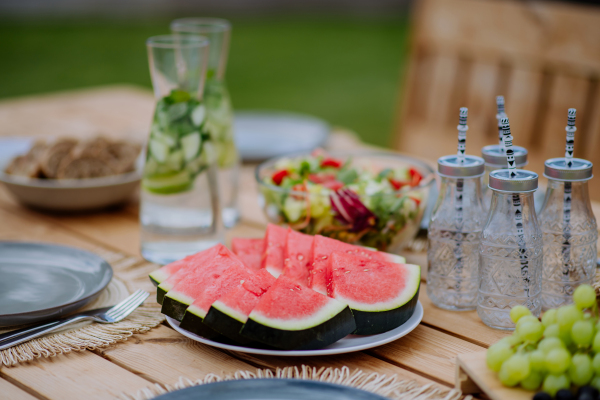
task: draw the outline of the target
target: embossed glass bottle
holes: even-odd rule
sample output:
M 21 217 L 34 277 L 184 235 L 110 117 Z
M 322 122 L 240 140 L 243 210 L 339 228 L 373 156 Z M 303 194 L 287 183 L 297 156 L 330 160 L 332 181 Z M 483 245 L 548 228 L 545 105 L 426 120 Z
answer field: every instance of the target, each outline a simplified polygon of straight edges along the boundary
M 596 220 L 591 208 L 588 189 L 588 182 L 592 177 L 592 163 L 582 159 L 571 159 L 571 167 L 567 166 L 565 157 L 546 160 L 544 174 L 549 180 L 543 207 L 540 213 L 540 218 L 544 244 L 544 260 L 542 301 L 544 309 L 555 308 L 572 302 L 572 294 L 576 287 L 582 284 L 592 284 L 595 278 L 598 234 Z
M 542 234 L 535 211 L 533 193 L 538 188 L 538 175 L 530 171 L 502 169 L 490 173 L 489 186 L 492 191 L 492 198 L 486 224 L 482 232 L 480 249 L 479 286 L 477 304 L 477 313 L 486 325 L 499 329 L 515 329 L 509 315 L 510 309 L 516 305 L 523 305 L 530 309 L 533 315 L 539 316 L 541 308 L 543 253 Z
M 490 145 L 482 147 L 481 156 L 485 162 L 485 173 L 483 176 L 482 192 L 484 205 L 487 211 L 490 206 L 492 195 L 492 191 L 488 188 L 489 180 L 489 173 L 495 170 L 506 168 L 506 156 L 505 151 L 502 145 Z M 528 163 L 528 152 L 524 147 L 516 146 L 512 146 L 515 159 L 516 169 L 523 169 Z
M 478 251 L 482 227 L 485 222 L 486 214 L 482 203 L 481 178 L 484 172 L 484 161 L 479 157 L 465 155 L 464 163 L 459 163 L 458 156 L 442 156 L 438 161 L 438 173 L 441 178 L 440 193 L 433 211 L 428 230 L 428 255 L 427 294 L 434 304 L 441 308 L 452 310 L 471 310 L 476 308 L 479 257 Z

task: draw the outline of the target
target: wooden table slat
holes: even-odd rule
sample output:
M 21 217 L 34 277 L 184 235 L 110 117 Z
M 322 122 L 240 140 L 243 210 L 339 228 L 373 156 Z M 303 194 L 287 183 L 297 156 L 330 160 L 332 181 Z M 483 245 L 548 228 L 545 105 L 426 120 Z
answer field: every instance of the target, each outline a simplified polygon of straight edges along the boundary
M 17 400 L 35 400 L 39 397 L 35 397 L 27 392 L 16 386 L 4 379 L 0 378 L 0 397 L 6 399 Z

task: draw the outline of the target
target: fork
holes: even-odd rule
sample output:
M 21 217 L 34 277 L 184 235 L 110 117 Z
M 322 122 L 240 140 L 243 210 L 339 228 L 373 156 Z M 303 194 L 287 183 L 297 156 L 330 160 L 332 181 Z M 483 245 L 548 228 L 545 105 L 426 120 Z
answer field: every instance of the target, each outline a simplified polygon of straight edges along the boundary
M 0 335 L 0 351 L 56 330 L 70 324 L 83 321 L 90 320 L 101 323 L 113 323 L 121 321 L 142 304 L 149 295 L 149 293 L 142 290 L 138 290 L 113 307 L 107 307 L 81 312 L 65 318 L 55 321 L 13 331 Z

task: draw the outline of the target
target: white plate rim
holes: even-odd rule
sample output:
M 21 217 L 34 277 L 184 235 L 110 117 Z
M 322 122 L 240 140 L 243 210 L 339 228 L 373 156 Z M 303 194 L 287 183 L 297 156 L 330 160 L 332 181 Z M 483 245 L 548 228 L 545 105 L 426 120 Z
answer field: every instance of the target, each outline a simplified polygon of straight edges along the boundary
M 371 335 L 372 341 L 359 345 L 344 347 L 325 348 L 316 350 L 277 350 L 261 349 L 232 345 L 222 343 L 213 341 L 192 333 L 179 327 L 179 322 L 167 316 L 166 318 L 170 326 L 178 332 L 191 339 L 201 343 L 226 350 L 252 354 L 279 356 L 316 356 L 342 354 L 364 350 L 383 345 L 398 339 L 413 331 L 420 323 L 424 314 L 423 306 L 418 300 L 414 313 L 404 324 L 390 331 L 381 334 Z M 342 339 L 334 344 L 338 344 L 348 337 Z

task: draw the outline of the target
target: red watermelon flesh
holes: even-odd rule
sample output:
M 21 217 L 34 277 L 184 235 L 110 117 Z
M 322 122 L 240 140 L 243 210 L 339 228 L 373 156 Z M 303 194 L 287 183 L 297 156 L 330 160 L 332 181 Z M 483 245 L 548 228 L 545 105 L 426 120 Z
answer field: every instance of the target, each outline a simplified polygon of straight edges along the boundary
M 289 229 L 287 237 L 287 241 L 285 254 L 283 275 L 304 286 L 308 286 L 308 280 L 310 273 L 310 269 L 313 259 L 312 249 L 314 237 Z
M 296 349 L 321 348 L 338 340 L 353 331 L 355 327 L 352 315 L 347 305 L 316 292 L 282 275 L 276 281 L 261 297 L 249 316 L 241 331 L 242 335 L 250 339 L 272 346 L 285 349 Z
M 269 289 L 276 279 L 268 272 L 264 269 L 262 269 L 251 276 L 241 285 L 234 288 L 215 301 L 211 306 L 203 321 L 207 326 L 235 341 L 245 343 L 250 342 L 239 334 L 243 325 L 247 320 L 249 314 L 259 301 L 261 296 Z
M 313 261 L 311 268 L 309 279 L 309 287 L 318 292 L 324 294 L 329 294 L 328 284 L 330 283 L 329 260 L 331 254 L 336 251 L 366 258 L 394 262 L 406 262 L 403 257 L 383 252 L 370 250 L 363 247 L 350 244 L 334 239 L 315 234 L 313 245 Z
M 330 257 L 331 279 L 330 296 L 349 305 L 353 313 L 357 327 L 356 334 L 372 334 L 381 333 L 396 328 L 405 322 L 413 313 L 416 306 L 420 284 L 420 267 L 415 265 L 393 263 L 376 259 L 371 259 L 342 252 L 333 252 Z
M 231 244 L 232 250 L 241 260 L 246 266 L 254 270 L 260 269 L 264 243 L 264 238 L 257 239 L 241 238 L 233 238 Z
M 176 264 L 176 266 L 170 268 L 174 269 L 177 268 L 177 271 L 173 273 L 159 283 L 157 290 L 157 302 L 162 305 L 164 295 L 179 282 L 185 279 L 188 275 L 193 274 L 196 269 L 203 268 L 208 265 L 210 260 L 211 260 L 220 252 L 229 251 L 221 243 L 208 249 L 187 257 L 183 259 L 167 265 L 163 268 Z M 162 268 L 151 274 L 151 280 L 153 274 L 162 270 Z
M 288 231 L 287 229 L 273 224 L 268 224 L 264 240 L 264 251 L 261 263 L 261 267 L 264 268 L 276 278 L 281 274 L 284 267 L 285 249 Z
M 219 289 L 224 285 L 230 290 L 233 286 L 229 285 L 229 275 L 239 285 L 239 281 L 248 277 L 251 271 L 228 249 L 222 245 L 216 245 L 217 250 L 212 257 L 207 258 L 196 268 L 188 273 L 177 282 L 167 293 L 164 298 L 161 312 L 177 320 L 181 320 L 186 308 L 196 300 L 202 298 L 212 298 L 208 306 L 217 298 L 225 293 Z M 213 298 L 214 293 L 218 293 L 217 297 Z M 238 280 L 238 276 L 244 277 Z

